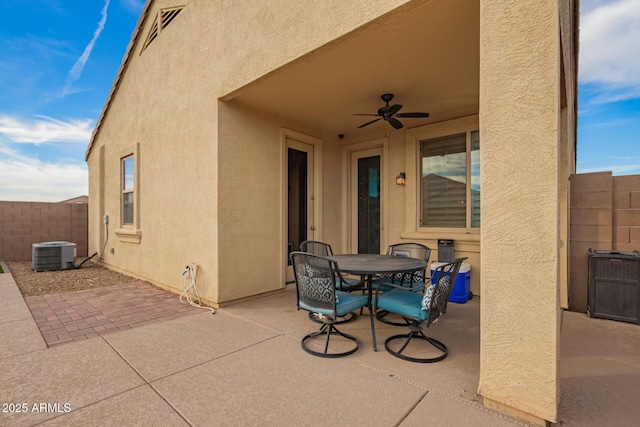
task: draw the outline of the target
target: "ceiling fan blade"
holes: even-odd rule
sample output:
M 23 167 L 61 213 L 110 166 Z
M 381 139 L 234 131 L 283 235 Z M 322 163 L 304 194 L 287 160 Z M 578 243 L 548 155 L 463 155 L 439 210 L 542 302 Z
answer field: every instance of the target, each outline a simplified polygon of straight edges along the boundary
M 390 115 L 394 115 L 404 106 L 399 104 L 394 104 L 388 108 L 388 112 Z
M 396 129 L 399 129 L 403 127 L 403 124 L 398 120 L 392 117 L 387 121 Z
M 416 118 L 424 118 L 429 117 L 429 113 L 415 112 L 409 112 L 407 113 L 400 113 L 396 115 L 397 117 Z
M 382 119 L 380 118 L 376 119 L 375 119 L 360 126 L 357 127 L 360 128 L 361 128 L 371 124 L 380 120 Z
M 377 114 L 351 114 L 355 116 L 372 116 L 377 118 L 361 125 L 357 128 L 362 128 L 383 119 L 389 122 L 391 126 L 396 129 L 400 129 L 404 127 L 402 123 L 394 117 L 421 118 L 429 117 L 429 113 L 416 112 L 402 113 L 398 113 L 404 106 L 401 104 L 397 104 L 389 105 L 389 103 L 393 98 L 393 94 L 383 94 L 381 97 L 385 104 L 383 107 L 378 108 Z

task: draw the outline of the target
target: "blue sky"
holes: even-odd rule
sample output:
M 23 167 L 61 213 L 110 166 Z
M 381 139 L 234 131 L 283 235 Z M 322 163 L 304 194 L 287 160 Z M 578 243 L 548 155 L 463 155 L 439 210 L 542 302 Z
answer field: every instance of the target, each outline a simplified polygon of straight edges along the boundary
M 0 0 L 0 200 L 27 201 L 59 201 L 88 193 L 87 184 L 87 169 L 84 156 L 90 136 L 110 89 L 143 5 L 144 0 Z M 577 166 L 577 172 L 613 171 L 615 175 L 640 174 L 640 53 L 640 0 L 581 0 L 581 23 Z
M 88 174 L 84 156 L 93 129 L 102 109 L 143 6 L 145 0 L 0 0 L 0 200 L 25 201 L 60 201 L 88 193 Z
M 602 171 L 613 171 L 614 175 L 640 174 L 640 0 L 581 0 L 580 62 L 579 71 L 577 172 L 582 173 Z

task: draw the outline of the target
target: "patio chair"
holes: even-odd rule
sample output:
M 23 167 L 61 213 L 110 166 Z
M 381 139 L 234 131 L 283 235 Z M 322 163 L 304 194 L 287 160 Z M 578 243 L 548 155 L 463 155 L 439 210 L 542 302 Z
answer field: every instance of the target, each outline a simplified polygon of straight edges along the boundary
M 302 339 L 301 344 L 304 351 L 315 356 L 334 358 L 349 355 L 358 350 L 359 342 L 355 337 L 339 331 L 336 327 L 336 319 L 360 308 L 368 305 L 368 296 L 337 290 L 336 281 L 341 276 L 337 263 L 325 257 L 303 252 L 292 252 L 290 256 L 295 276 L 297 299 L 297 308 L 318 314 L 322 324 L 319 331 L 308 334 Z M 345 351 L 337 352 L 328 352 L 331 335 L 338 335 L 349 341 L 353 341 L 355 345 Z M 323 334 L 327 336 L 324 345 L 324 352 L 316 351 L 311 347 L 316 340 L 313 339 Z
M 300 243 L 300 251 L 326 257 L 333 255 L 331 245 L 319 241 L 307 240 Z M 337 290 L 350 292 L 363 289 L 363 281 L 360 279 L 349 278 L 341 274 L 337 283 Z M 349 313 L 341 319 L 335 323 L 340 324 L 349 322 L 355 320 L 355 313 Z M 316 323 L 322 323 L 322 322 L 315 313 L 309 312 L 309 318 Z
M 300 251 L 322 256 L 331 256 L 334 255 L 330 244 L 318 241 L 307 240 L 300 243 Z M 349 292 L 356 290 L 361 290 L 363 286 L 362 280 L 348 277 L 341 275 L 339 283 L 337 285 L 339 290 Z
M 411 362 L 430 363 L 441 361 L 448 356 L 448 349 L 442 342 L 426 336 L 422 330 L 422 324 L 428 327 L 442 316 L 446 311 L 449 296 L 462 263 L 467 258 L 459 258 L 453 262 L 439 266 L 434 272 L 432 284 L 426 286 L 423 294 L 399 286 L 389 291 L 377 296 L 375 303 L 378 308 L 401 315 L 410 330 L 408 334 L 395 335 L 388 338 L 385 342 L 385 349 L 394 356 Z M 436 348 L 439 354 L 434 357 L 423 357 L 411 356 L 403 353 L 412 341 L 426 341 Z M 400 340 L 405 341 L 397 351 L 393 343 Z M 410 349 L 415 354 L 419 345 L 415 345 Z
M 425 283 L 428 279 L 426 269 L 413 272 L 381 275 L 374 283 L 374 290 L 378 291 L 387 292 L 399 285 L 416 291 L 424 288 Z M 431 254 L 431 249 L 423 244 L 417 243 L 396 243 L 398 244 L 389 245 L 387 249 L 386 255 L 411 257 L 411 258 L 422 259 L 428 262 Z M 389 313 L 385 310 L 376 311 L 376 318 L 380 321 L 387 324 L 395 326 L 405 326 L 405 323 L 391 320 L 387 318 Z

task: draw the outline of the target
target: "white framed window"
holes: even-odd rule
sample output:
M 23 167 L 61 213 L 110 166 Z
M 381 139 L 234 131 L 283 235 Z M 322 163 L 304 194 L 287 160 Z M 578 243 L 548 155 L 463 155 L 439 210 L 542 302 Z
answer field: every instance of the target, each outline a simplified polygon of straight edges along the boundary
M 420 140 L 419 145 L 420 154 L 419 177 L 419 193 L 420 201 L 419 226 L 426 228 L 480 228 L 480 143 L 478 130 L 471 130 L 440 137 Z
M 121 206 L 121 217 L 123 226 L 135 226 L 134 214 L 135 204 L 134 205 L 135 195 L 135 177 L 134 156 L 132 155 L 126 157 L 121 160 L 121 180 L 122 184 L 121 187 L 122 191 Z

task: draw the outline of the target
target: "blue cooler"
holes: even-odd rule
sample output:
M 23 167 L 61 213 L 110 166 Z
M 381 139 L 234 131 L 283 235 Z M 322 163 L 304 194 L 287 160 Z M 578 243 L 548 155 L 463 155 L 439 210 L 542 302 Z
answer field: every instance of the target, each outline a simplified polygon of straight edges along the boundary
M 470 291 L 470 272 L 471 268 L 470 264 L 462 263 L 460 269 L 449 298 L 449 302 L 462 303 L 466 303 L 472 297 L 472 293 Z M 441 262 L 433 262 L 430 267 L 431 271 L 431 276 L 433 276 L 436 268 L 447 263 Z

